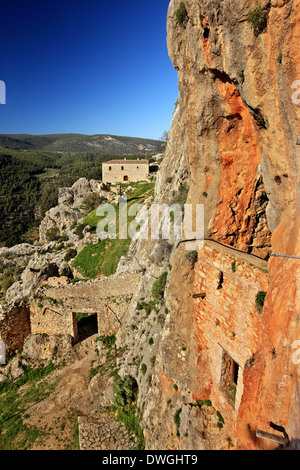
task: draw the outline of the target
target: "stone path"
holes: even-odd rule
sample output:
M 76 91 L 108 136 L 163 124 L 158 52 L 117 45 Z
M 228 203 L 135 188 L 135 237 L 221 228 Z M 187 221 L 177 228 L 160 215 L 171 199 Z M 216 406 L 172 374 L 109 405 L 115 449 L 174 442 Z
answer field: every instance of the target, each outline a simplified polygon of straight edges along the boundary
M 94 419 L 81 416 L 78 418 L 79 434 L 79 442 L 80 450 L 134 450 L 137 444 L 137 440 L 135 436 L 129 433 L 121 422 L 114 421 L 110 415 L 104 413 L 100 418 Z

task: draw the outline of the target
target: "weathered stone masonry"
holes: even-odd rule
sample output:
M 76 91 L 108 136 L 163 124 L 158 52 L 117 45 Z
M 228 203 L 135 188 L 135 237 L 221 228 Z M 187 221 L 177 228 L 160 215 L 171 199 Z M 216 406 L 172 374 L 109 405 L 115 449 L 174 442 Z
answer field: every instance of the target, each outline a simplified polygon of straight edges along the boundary
M 0 321 L 0 339 L 4 342 L 6 346 L 6 350 L 7 354 L 13 353 L 19 350 L 23 345 L 24 339 L 31 333 L 30 322 L 30 313 L 29 308 L 25 306 L 17 307 L 4 313 L 3 317 Z
M 118 331 L 122 319 L 128 307 L 131 298 L 138 284 L 140 277 L 140 273 L 136 274 L 121 276 L 116 276 L 72 284 L 54 286 L 44 285 L 35 293 L 35 298 L 30 304 L 30 312 L 31 330 L 32 334 L 41 334 L 45 333 L 50 335 L 59 334 L 69 334 L 77 341 L 77 332 L 76 313 L 97 314 L 98 332 L 101 335 L 110 335 L 114 334 Z
M 256 303 L 256 296 L 259 291 L 267 292 L 268 288 L 268 275 L 264 270 L 248 262 L 237 254 L 236 256 L 232 255 L 214 247 L 205 245 L 198 253 L 198 261 L 195 267 L 194 290 L 194 297 L 202 293 L 202 297 L 195 298 L 195 318 L 201 350 L 206 350 L 210 359 L 209 365 L 211 381 L 207 386 L 207 390 L 211 390 L 208 397 L 223 416 L 233 435 L 236 433 L 236 422 L 238 410 L 243 396 L 243 372 L 246 367 L 250 367 L 253 356 L 260 346 L 262 324 L 261 315 Z M 259 261 L 260 266 L 265 263 L 265 269 L 268 263 Z M 257 260 L 253 258 L 253 264 Z

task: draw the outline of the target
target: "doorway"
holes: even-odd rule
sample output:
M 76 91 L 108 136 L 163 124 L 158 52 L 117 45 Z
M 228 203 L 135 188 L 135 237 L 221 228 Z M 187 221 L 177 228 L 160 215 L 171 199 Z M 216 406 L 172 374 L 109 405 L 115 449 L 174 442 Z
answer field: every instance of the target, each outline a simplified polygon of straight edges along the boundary
M 75 336 L 74 334 L 74 339 L 76 342 L 80 342 L 98 333 L 98 328 L 97 313 L 90 314 L 88 313 L 78 312 L 73 314 L 74 330 Z

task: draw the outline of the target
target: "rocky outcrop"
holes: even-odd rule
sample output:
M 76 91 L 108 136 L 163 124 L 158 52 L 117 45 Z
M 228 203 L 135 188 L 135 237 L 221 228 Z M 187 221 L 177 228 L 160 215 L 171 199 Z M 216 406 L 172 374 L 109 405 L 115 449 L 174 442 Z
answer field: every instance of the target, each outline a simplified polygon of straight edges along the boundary
M 15 380 L 23 375 L 27 367 L 40 369 L 41 367 L 45 367 L 51 364 L 56 366 L 72 362 L 75 358 L 75 353 L 71 336 L 62 334 L 53 336 L 45 335 L 33 335 L 28 332 L 22 344 L 22 349 L 20 353 L 10 360 L 8 361 L 7 365 L 2 366 L 0 370 L 0 383 L 6 379 Z
M 72 348 L 73 345 L 71 336 L 62 334 L 54 336 L 48 335 L 41 335 L 31 334 L 26 337 L 23 347 L 21 358 L 23 364 L 37 367 L 42 364 L 45 366 L 51 363 L 57 365 L 69 362 L 74 359 L 74 352 Z
M 40 243 L 46 244 L 50 241 L 51 234 L 55 229 L 57 232 L 57 237 L 68 234 L 69 235 L 70 229 L 76 225 L 83 218 L 86 213 L 85 201 L 88 196 L 95 195 L 99 195 L 99 201 L 106 199 L 111 200 L 112 198 L 110 193 L 101 189 L 101 182 L 94 180 L 88 180 L 85 178 L 81 178 L 70 188 L 60 188 L 58 198 L 58 205 L 50 209 L 46 214 L 39 227 L 40 239 Z

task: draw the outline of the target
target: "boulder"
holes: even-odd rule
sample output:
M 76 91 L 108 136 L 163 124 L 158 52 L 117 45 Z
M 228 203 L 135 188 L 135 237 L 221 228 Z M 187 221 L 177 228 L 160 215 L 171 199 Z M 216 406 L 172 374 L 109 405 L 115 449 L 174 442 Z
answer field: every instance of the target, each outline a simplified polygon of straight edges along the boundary
M 74 354 L 72 344 L 73 339 L 71 335 L 66 334 L 62 335 L 41 335 L 29 335 L 25 340 L 23 347 L 22 358 L 22 362 L 24 362 L 35 365 L 40 363 L 47 364 L 51 363 L 60 364 L 67 362 L 72 358 Z

